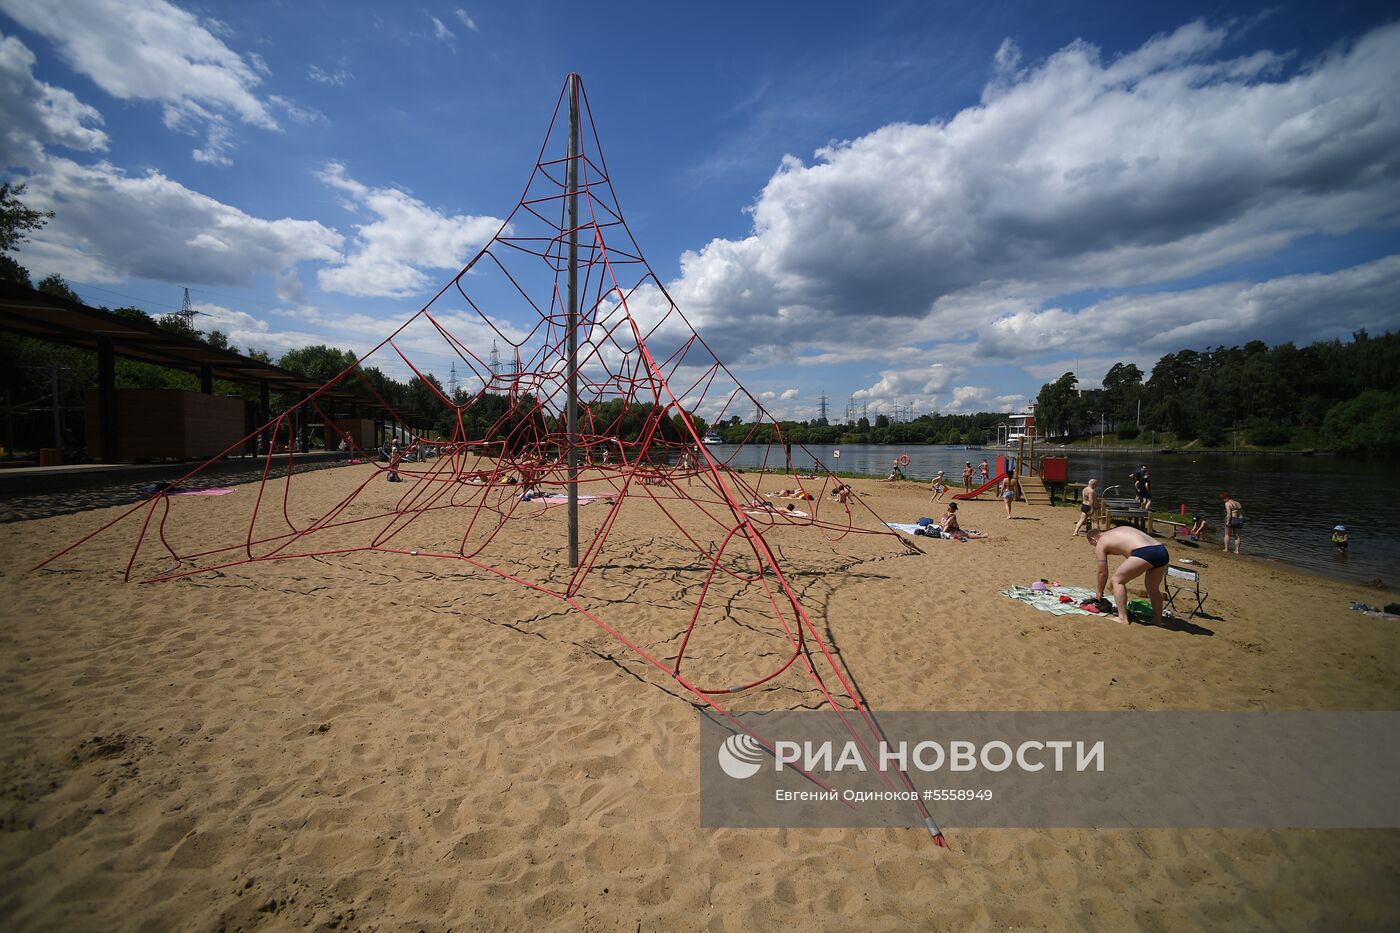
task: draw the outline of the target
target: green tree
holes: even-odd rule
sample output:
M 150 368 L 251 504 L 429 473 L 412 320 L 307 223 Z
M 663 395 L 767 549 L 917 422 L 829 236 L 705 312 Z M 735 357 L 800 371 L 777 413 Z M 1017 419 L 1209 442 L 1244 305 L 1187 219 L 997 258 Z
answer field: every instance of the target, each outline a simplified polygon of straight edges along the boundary
M 215 329 L 208 332 L 205 338 L 205 342 L 214 347 L 227 350 L 234 353 L 238 353 L 238 348 L 230 343 L 228 336 L 219 330 Z
M 81 299 L 78 295 L 57 273 L 53 273 L 41 280 L 36 287 L 38 291 L 81 304 Z
M 168 314 L 156 319 L 157 326 L 164 330 L 177 335 L 196 340 L 203 340 L 205 335 L 192 325 L 187 318 L 179 314 Z
M 1334 405 L 1327 413 L 1322 428 L 1323 436 L 1339 450 L 1353 452 L 1394 452 L 1400 449 L 1400 393 L 1369 389 L 1354 398 Z
M 1103 378 L 1103 400 L 1108 417 L 1118 428 L 1130 423 L 1136 426 L 1138 405 L 1143 397 L 1143 373 L 1134 363 L 1116 363 Z
M 1049 435 L 1069 433 L 1074 426 L 1078 380 L 1073 372 L 1067 372 L 1053 383 L 1044 385 L 1037 397 L 1036 413 L 1038 421 Z
M 25 184 L 14 185 L 0 182 L 0 280 L 16 282 L 27 286 L 31 285 L 29 272 L 9 255 L 19 244 L 26 241 L 28 232 L 42 228 L 54 215 L 52 211 L 38 211 L 27 207 L 19 198 L 25 190 Z
M 352 351 L 343 350 L 323 345 L 316 345 L 288 351 L 277 362 L 280 367 L 319 383 L 327 383 L 334 379 L 342 372 L 356 364 L 356 358 Z

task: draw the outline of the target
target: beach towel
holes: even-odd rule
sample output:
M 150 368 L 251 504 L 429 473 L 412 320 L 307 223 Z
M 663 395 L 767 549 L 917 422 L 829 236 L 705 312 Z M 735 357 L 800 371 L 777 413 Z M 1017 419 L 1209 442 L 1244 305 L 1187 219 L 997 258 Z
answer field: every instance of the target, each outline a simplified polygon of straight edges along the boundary
M 1377 607 L 1357 602 L 1352 602 L 1350 609 L 1361 612 L 1365 615 L 1376 618 L 1393 619 L 1400 619 L 1400 605 L 1393 603 L 1387 604 L 1383 607 Z
M 1080 606 L 1081 601 L 1094 598 L 1094 592 L 1087 588 L 1071 586 L 1049 586 L 1044 590 L 1033 590 L 1029 587 L 1014 586 L 1006 590 L 1000 591 L 1002 595 L 1027 604 L 1039 610 L 1060 616 L 1067 615 L 1096 615 Z M 1059 601 L 1062 596 L 1070 598 L 1068 603 Z
M 202 496 L 206 497 L 221 496 L 234 492 L 236 489 L 224 487 L 211 487 L 213 488 L 193 489 L 188 489 L 178 488 L 168 491 L 167 495 L 192 496 Z
M 810 517 L 808 513 L 801 510 L 774 509 L 770 508 L 768 509 L 746 510 L 746 514 L 753 516 L 785 516 L 797 518 L 805 518 Z
M 922 532 L 922 526 L 915 523 L 898 523 L 886 522 L 885 524 L 892 529 L 903 532 L 912 536 L 921 537 L 925 537 L 920 533 L 915 532 Z
M 568 504 L 568 495 L 552 494 L 543 496 L 532 496 L 528 501 L 541 502 L 551 505 Z M 579 506 L 586 505 L 601 498 L 605 499 L 610 498 L 590 495 L 581 495 L 577 497 Z
M 936 524 L 926 525 L 921 525 L 917 523 L 897 523 L 885 522 L 887 526 L 895 530 L 900 531 L 923 540 L 934 539 L 944 539 L 951 537 L 940 530 Z M 979 534 L 973 529 L 973 535 Z
M 951 535 L 945 532 L 939 532 L 937 525 L 923 526 L 916 523 L 900 523 L 886 522 L 886 526 L 924 540 L 931 538 L 939 538 L 951 540 L 980 540 L 985 539 L 987 535 L 974 528 L 963 529 Z

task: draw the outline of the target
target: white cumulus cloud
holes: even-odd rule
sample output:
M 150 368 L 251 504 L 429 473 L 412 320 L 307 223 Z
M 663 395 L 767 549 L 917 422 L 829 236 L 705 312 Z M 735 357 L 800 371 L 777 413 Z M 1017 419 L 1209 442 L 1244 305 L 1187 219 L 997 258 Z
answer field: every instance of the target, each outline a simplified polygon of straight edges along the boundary
M 37 80 L 32 73 L 36 60 L 34 55 L 18 38 L 0 36 L 0 113 L 5 114 L 0 126 L 0 169 L 18 167 L 31 168 L 43 162 L 45 145 L 57 145 L 80 151 L 106 150 L 108 141 L 106 134 L 98 126 L 104 121 L 96 109 L 81 102 L 70 92 Z
M 373 220 L 357 226 L 354 247 L 341 264 L 320 270 L 317 278 L 322 289 L 353 295 L 399 297 L 422 292 L 432 281 L 423 269 L 461 269 L 474 251 L 489 240 L 501 226 L 502 219 L 487 216 L 443 214 L 401 190 L 391 187 L 375 188 L 362 184 L 349 176 L 344 165 L 332 162 L 319 173 L 320 180 L 345 195 L 345 207 L 354 213 L 372 215 Z
M 810 162 L 787 156 L 752 204 L 752 231 L 741 239 L 718 239 L 682 257 L 680 278 L 668 287 L 697 328 L 728 359 L 759 359 L 753 335 L 795 357 L 879 353 L 888 347 L 982 338 L 981 355 L 1000 353 L 1022 337 L 1021 349 L 1060 350 L 1074 339 L 1075 313 L 1040 307 L 1054 295 L 1172 282 L 1271 254 L 1305 236 L 1342 234 L 1400 223 L 1400 24 L 1379 28 L 1315 60 L 1285 70 L 1287 54 L 1221 58 L 1226 31 L 1194 22 L 1112 60 L 1086 42 L 1075 42 L 1040 62 L 1024 63 L 1013 43 L 1002 45 L 980 102 L 943 121 L 891 124 L 818 150 Z M 1260 327 L 1287 324 L 1283 338 L 1313 335 L 1327 316 L 1287 313 L 1270 303 L 1253 322 Z M 1176 324 L 1163 338 L 1186 343 L 1222 329 L 1206 320 Z
M 249 285 L 258 274 L 277 275 L 289 287 L 297 263 L 306 260 L 333 262 L 339 259 L 343 236 L 317 222 L 287 218 L 271 220 L 257 217 L 188 188 L 156 171 L 135 177 L 104 161 L 88 167 L 59 157 L 47 160 L 44 171 L 29 178 L 26 202 L 38 209 L 54 209 L 56 216 L 20 249 L 21 262 L 39 275 L 55 272 L 79 282 L 115 282 L 135 277 L 180 284 Z
M 258 56 L 235 53 L 220 37 L 229 31 L 219 21 L 200 18 L 163 0 L 86 0 L 80 3 L 45 0 L 0 0 L 0 10 L 28 29 L 50 40 L 66 63 L 120 101 L 152 101 L 162 105 L 164 122 L 169 129 L 206 136 L 204 145 L 195 150 L 195 159 L 225 165 L 231 144 L 230 120 L 274 131 L 279 125 L 268 103 L 256 91 L 268 69 Z

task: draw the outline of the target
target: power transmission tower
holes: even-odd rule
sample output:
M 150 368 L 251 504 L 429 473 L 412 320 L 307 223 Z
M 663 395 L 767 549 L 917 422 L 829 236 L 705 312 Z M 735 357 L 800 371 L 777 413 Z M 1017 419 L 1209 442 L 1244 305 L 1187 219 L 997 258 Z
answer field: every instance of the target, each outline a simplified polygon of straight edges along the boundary
M 500 353 L 495 339 L 493 339 L 492 347 L 490 357 L 490 366 L 493 376 L 499 377 L 501 373 L 501 366 Z
M 161 321 L 169 327 L 173 327 L 188 336 L 195 336 L 194 320 L 196 315 L 203 313 L 193 310 L 189 289 L 185 288 L 183 294 L 183 299 L 181 310 L 162 317 Z
M 448 384 L 448 396 L 455 403 L 459 384 L 454 361 L 451 366 Z
M 823 390 L 819 396 L 819 413 L 818 424 L 824 426 L 828 425 L 828 399 Z
M 848 401 L 846 408 L 846 416 L 845 420 L 847 425 L 854 425 L 855 421 L 855 409 L 856 409 L 854 397 L 851 397 Z
M 194 328 L 194 318 L 197 312 L 192 307 L 189 290 L 186 286 L 183 291 L 183 300 L 181 309 L 178 313 L 181 320 L 187 329 L 192 331 Z

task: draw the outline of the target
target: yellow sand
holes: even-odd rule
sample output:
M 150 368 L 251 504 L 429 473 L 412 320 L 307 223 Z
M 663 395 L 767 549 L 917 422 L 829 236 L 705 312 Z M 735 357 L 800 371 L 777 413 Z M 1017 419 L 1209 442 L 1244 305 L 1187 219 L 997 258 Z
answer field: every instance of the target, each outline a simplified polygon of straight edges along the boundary
M 154 586 L 120 582 L 131 533 L 105 535 L 47 572 L 22 568 L 116 514 L 105 510 L 0 527 L 0 762 L 0 914 L 7 929 L 334 927 L 340 929 L 895 929 L 904 928 L 1125 929 L 1394 927 L 1400 919 L 1400 832 L 950 830 L 951 851 L 934 848 L 924 830 L 700 830 L 695 712 L 673 683 L 564 604 L 455 561 L 382 554 L 274 561 Z M 1213 636 L 1039 613 L 996 592 L 1041 577 L 1092 586 L 1094 564 L 1087 544 L 1068 538 L 1076 512 L 1019 506 L 1014 522 L 990 499 L 963 506 L 963 524 L 991 532 L 987 542 L 930 541 L 913 557 L 879 537 L 828 542 L 785 529 L 771 535 L 814 621 L 830 635 L 874 709 L 1395 709 L 1400 698 L 1400 628 L 1346 609 L 1385 594 L 1202 548 Z M 583 604 L 661 657 L 688 618 L 698 580 L 659 509 L 637 498 L 584 589 Z M 765 671 L 773 639 L 731 624 L 766 618 L 750 587 L 698 626 L 686 673 L 713 687 Z M 483 556 L 540 581 L 561 581 L 563 510 L 535 508 Z M 225 497 L 173 499 L 169 535 L 184 544 L 239 536 L 255 487 Z M 294 521 L 325 511 L 371 468 L 351 467 L 297 478 Z M 922 485 L 855 483 L 890 521 L 936 513 Z M 740 709 L 786 708 L 815 696 L 797 671 L 740 698 Z M 461 534 L 461 512 L 436 513 L 395 540 L 406 548 L 450 547 Z M 392 501 L 406 489 L 377 481 L 351 517 Z M 703 546 L 717 537 L 699 514 L 687 515 Z M 586 533 L 607 515 L 598 503 L 581 511 Z M 347 545 L 367 537 L 360 526 L 334 540 Z

